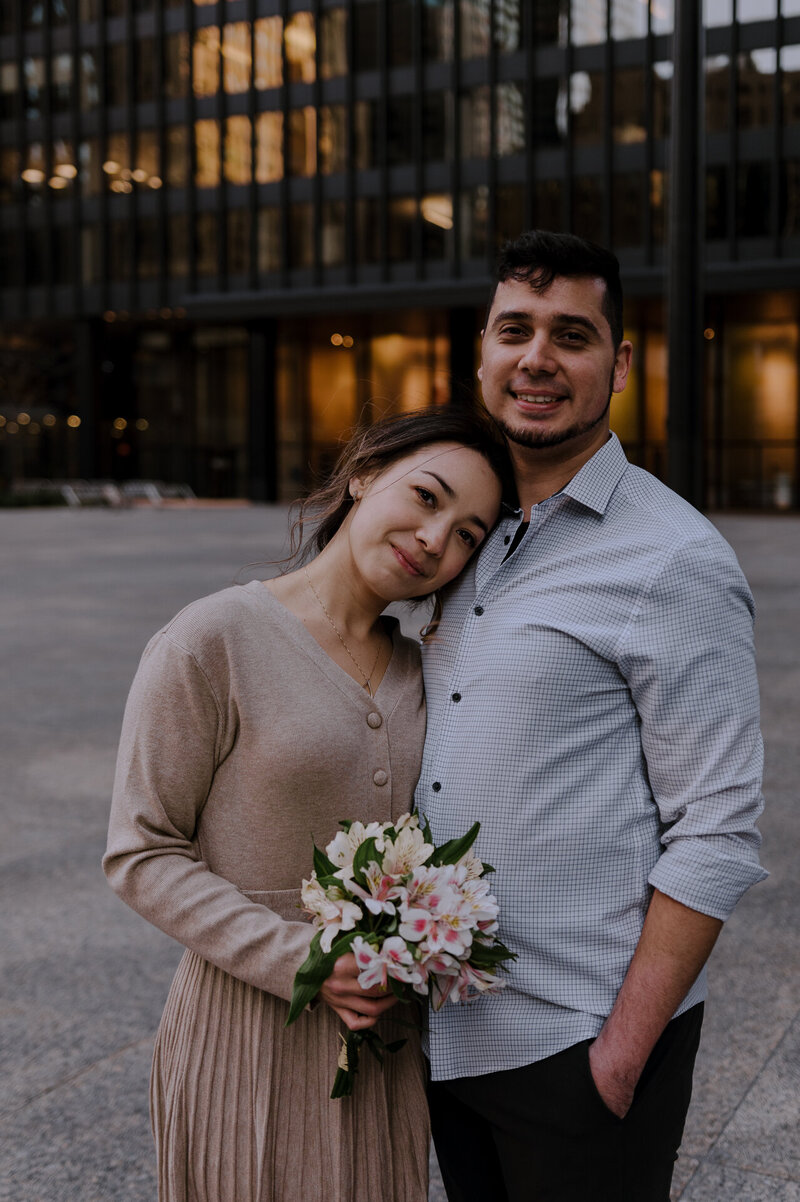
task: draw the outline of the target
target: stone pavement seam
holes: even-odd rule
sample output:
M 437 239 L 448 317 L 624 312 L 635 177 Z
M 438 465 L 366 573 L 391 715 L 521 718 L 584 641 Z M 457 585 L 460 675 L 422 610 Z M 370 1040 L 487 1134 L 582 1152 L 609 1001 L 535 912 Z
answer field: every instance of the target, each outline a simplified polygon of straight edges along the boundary
M 0 1119 L 7 1118 L 22 1111 L 39 1100 L 77 1081 L 101 1065 L 111 1063 L 133 1048 L 153 1041 L 154 1035 L 150 1035 L 132 1040 L 107 1055 L 99 1057 L 85 1065 L 75 1072 L 64 1077 L 24 1099 L 20 1104 L 0 1111 Z

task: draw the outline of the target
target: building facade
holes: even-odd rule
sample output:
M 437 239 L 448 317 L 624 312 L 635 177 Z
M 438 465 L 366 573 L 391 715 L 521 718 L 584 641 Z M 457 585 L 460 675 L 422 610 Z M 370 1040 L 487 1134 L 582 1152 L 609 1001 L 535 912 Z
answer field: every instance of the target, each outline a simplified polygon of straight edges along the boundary
M 0 15 L 0 488 L 30 477 L 150 478 L 189 483 L 200 495 L 293 499 L 330 463 L 341 434 L 371 416 L 465 396 L 473 390 L 484 301 L 498 242 L 532 226 L 570 230 L 614 247 L 622 265 L 636 365 L 629 387 L 612 405 L 612 423 L 633 460 L 664 477 L 668 467 L 664 273 L 671 100 L 672 0 L 171 0 L 4 0 Z M 704 237 L 704 452 L 706 505 L 715 508 L 792 509 L 798 506 L 798 379 L 800 328 L 800 0 L 706 0 L 703 5 L 704 183 L 697 207 Z

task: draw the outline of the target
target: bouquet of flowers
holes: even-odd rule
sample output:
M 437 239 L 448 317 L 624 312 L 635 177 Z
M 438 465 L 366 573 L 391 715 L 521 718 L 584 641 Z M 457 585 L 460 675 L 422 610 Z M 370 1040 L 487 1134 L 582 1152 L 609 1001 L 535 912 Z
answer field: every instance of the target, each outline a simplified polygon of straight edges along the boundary
M 294 1022 L 326 981 L 338 957 L 352 950 L 360 970 L 357 982 L 366 990 L 377 984 L 392 991 L 400 1001 L 408 1002 L 425 995 L 436 1010 L 447 1001 L 464 1002 L 474 993 L 495 992 L 504 984 L 495 971 L 507 960 L 517 958 L 496 938 L 498 905 L 484 877 L 494 869 L 478 860 L 471 850 L 480 829 L 478 822 L 462 837 L 435 847 L 428 827 L 414 814 L 405 814 L 392 823 L 340 822 L 341 830 L 323 852 L 315 847 L 311 878 L 302 882 L 301 901 L 317 927 L 308 957 L 296 975 L 287 1026 Z M 331 1098 L 352 1094 L 360 1047 L 364 1043 L 380 1062 L 385 1051 L 397 1051 L 406 1041 L 385 1044 L 372 1029 L 349 1033 L 341 1052 Z

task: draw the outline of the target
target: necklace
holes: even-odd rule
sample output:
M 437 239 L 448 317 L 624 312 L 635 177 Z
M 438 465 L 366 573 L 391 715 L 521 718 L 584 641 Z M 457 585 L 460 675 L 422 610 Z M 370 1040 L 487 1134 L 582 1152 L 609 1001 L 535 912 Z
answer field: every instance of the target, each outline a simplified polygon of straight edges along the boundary
M 365 672 L 363 668 L 355 658 L 322 600 L 313 585 L 306 566 L 303 568 L 304 573 L 307 584 L 348 656 L 364 680 L 364 685 L 370 697 L 374 697 L 370 679 L 375 671 L 382 650 L 382 644 L 380 644 L 374 661 L 369 673 Z

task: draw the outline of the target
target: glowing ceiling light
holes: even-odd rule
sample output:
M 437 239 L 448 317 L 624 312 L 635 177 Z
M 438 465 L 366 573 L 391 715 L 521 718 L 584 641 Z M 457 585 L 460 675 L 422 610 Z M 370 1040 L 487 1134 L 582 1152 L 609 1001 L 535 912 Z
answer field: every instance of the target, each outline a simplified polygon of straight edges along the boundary
M 109 159 L 103 163 L 102 170 L 107 174 L 115 174 L 120 171 L 121 166 L 117 161 Z
M 21 178 L 26 182 L 30 184 L 41 184 L 45 179 L 45 173 L 41 170 L 37 168 L 26 168 L 21 174 Z
M 62 163 L 54 166 L 54 174 L 62 177 L 66 179 L 74 179 L 78 173 L 78 169 L 74 164 L 68 163 Z

